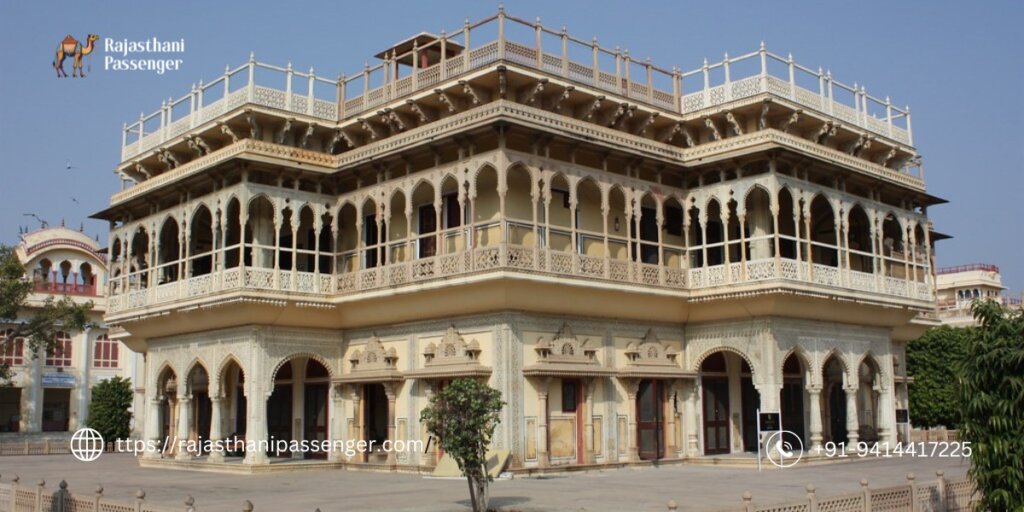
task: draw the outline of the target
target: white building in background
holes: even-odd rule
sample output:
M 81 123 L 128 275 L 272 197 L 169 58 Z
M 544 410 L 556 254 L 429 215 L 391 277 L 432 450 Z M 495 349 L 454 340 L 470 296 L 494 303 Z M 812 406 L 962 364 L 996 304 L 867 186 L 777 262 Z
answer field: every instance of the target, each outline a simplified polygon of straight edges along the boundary
M 1008 306 L 1021 307 L 1021 295 L 1013 296 L 1006 293 L 1006 288 L 1002 285 L 999 267 L 992 264 L 977 263 L 950 267 L 939 268 L 936 272 L 937 304 L 937 314 L 943 324 L 961 327 L 977 325 L 971 310 L 971 306 L 975 300 L 985 300 L 992 299 Z
M 16 322 L 26 322 L 49 296 L 68 296 L 77 303 L 93 302 L 90 319 L 96 326 L 79 332 L 58 332 L 59 350 L 47 355 L 42 351 L 34 358 L 30 355 L 27 338 L 14 337 L 16 324 L 0 324 L 0 362 L 10 366 L 12 373 L 11 387 L 0 387 L 0 432 L 58 432 L 75 431 L 87 420 L 91 387 L 100 381 L 118 376 L 132 379 L 133 383 L 142 381 L 143 357 L 126 349 L 120 342 L 109 339 L 103 316 L 106 310 L 105 284 L 107 276 L 106 255 L 97 242 L 81 232 L 63 227 L 47 228 L 24 234 L 15 250 L 35 286 Z

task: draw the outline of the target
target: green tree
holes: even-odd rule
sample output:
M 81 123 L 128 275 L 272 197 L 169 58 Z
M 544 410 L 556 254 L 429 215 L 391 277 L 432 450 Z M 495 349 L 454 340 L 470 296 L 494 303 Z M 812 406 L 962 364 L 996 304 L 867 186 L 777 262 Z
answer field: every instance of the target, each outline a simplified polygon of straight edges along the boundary
M 945 426 L 949 428 L 957 428 L 960 420 L 960 400 L 957 384 L 957 370 L 965 355 L 970 329 L 944 326 L 930 330 L 907 346 L 907 372 L 914 377 L 914 382 L 909 388 L 910 415 L 915 426 L 928 427 Z
M 488 484 L 492 480 L 486 469 L 486 453 L 496 426 L 500 421 L 499 414 L 504 405 L 500 392 L 474 379 L 462 378 L 455 380 L 432 398 L 430 403 L 421 413 L 421 420 L 433 436 L 439 438 L 440 446 L 456 463 L 467 479 L 473 510 L 477 512 L 486 512 L 488 508 Z
M 960 375 L 962 410 L 961 435 L 963 440 L 971 443 L 972 450 L 970 475 L 977 485 L 981 498 L 977 511 L 1024 511 L 1024 310 L 1006 308 L 995 301 L 975 302 L 971 309 L 981 326 L 972 330 Z
M 63 348 L 56 345 L 56 334 L 60 331 L 79 331 L 91 326 L 87 316 L 93 306 L 91 302 L 76 304 L 73 300 L 66 296 L 58 300 L 50 295 L 40 304 L 27 308 L 26 302 L 34 284 L 27 278 L 24 267 L 12 247 L 0 244 L 0 324 L 13 325 L 13 333 L 5 338 L 0 338 L 0 348 L 6 349 L 6 344 L 20 337 L 28 340 L 26 351 L 34 358 L 42 347 L 50 355 Z M 0 364 L 0 385 L 8 385 L 11 377 L 9 366 Z M 27 317 L 19 319 L 19 312 L 28 313 Z
M 107 380 L 101 381 L 92 388 L 92 397 L 90 403 L 87 425 L 100 433 L 107 442 L 128 438 L 130 434 L 130 423 L 132 416 L 130 409 L 133 399 L 131 380 L 119 377 L 114 377 Z

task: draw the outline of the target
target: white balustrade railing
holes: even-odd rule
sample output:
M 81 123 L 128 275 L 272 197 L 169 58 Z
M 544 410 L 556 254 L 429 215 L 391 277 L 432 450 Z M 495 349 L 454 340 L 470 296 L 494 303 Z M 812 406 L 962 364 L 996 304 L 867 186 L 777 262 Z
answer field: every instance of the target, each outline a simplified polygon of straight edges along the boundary
M 583 41 L 560 30 L 553 30 L 503 13 L 472 24 L 466 24 L 463 29 L 400 55 L 391 54 L 375 66 L 367 66 L 358 74 L 331 79 L 304 72 L 251 60 L 208 83 L 201 83 L 186 95 L 163 104 L 159 110 L 123 127 L 122 140 L 122 162 L 246 104 L 256 105 L 336 122 L 349 119 L 468 72 L 503 60 L 575 81 L 682 115 L 769 92 L 806 107 L 905 144 L 913 144 L 909 108 L 899 109 L 887 98 L 882 100 L 868 94 L 864 87 L 849 86 L 834 80 L 830 73 L 809 69 L 763 48 L 688 71 L 661 68 L 648 61 L 633 61 L 627 53 L 600 47 L 595 40 Z M 535 41 L 514 41 L 506 39 L 504 30 L 497 30 L 499 39 L 471 45 L 470 33 L 492 23 L 520 23 L 562 40 L 558 53 L 537 49 Z M 452 56 L 441 50 L 442 60 L 424 68 L 399 69 L 398 61 L 418 62 L 417 52 L 435 52 L 450 42 L 465 47 L 461 55 Z M 569 54 L 579 55 L 578 49 L 593 55 L 591 62 L 570 61 Z M 741 77 L 733 66 L 754 70 Z M 285 90 L 268 87 L 267 83 L 280 84 L 283 79 Z M 802 86 L 809 82 L 817 83 L 817 91 Z M 699 90 L 686 92 L 695 81 Z M 758 61 L 756 66 L 746 66 L 747 61 Z M 630 69 L 640 72 L 630 76 Z
M 497 244 L 440 255 L 404 261 L 398 261 L 371 268 L 335 274 L 248 267 L 238 267 L 146 288 L 115 293 L 108 298 L 108 311 L 114 313 L 204 296 L 221 291 L 244 289 L 326 296 L 355 294 L 359 292 L 426 282 L 500 269 L 509 269 L 517 271 L 681 290 L 699 290 L 725 288 L 742 283 L 775 280 L 808 282 L 825 287 L 929 301 L 934 299 L 931 284 L 818 264 L 782 259 L 767 258 L 691 269 L 564 252 L 544 248 L 506 244 Z

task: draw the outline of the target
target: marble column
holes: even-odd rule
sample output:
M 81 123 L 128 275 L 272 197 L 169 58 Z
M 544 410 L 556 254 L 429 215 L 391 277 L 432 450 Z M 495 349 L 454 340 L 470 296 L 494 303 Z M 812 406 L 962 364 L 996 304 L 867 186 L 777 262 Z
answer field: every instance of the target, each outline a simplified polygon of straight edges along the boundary
M 695 457 L 700 456 L 699 439 L 698 435 L 699 429 L 697 406 L 698 387 L 696 382 L 690 382 L 686 388 L 684 413 L 685 415 L 686 435 L 687 439 L 686 454 L 689 457 Z
M 182 395 L 178 400 L 177 434 L 172 441 L 177 444 L 175 459 L 191 459 L 193 454 L 188 449 L 189 447 L 185 443 L 189 440 L 191 432 L 192 404 L 191 395 Z
M 395 452 L 393 445 L 396 440 L 396 419 L 395 408 L 398 383 L 392 382 L 384 384 L 385 393 L 387 398 L 388 406 L 388 439 L 392 444 L 391 449 L 387 450 L 387 455 L 386 464 L 393 465 L 397 463 Z
M 806 388 L 809 397 L 808 400 L 810 408 L 809 415 L 809 434 L 810 446 L 808 451 L 815 454 L 819 453 L 822 447 L 823 433 L 822 435 L 821 387 L 815 386 L 810 386 Z
M 362 431 L 361 424 L 361 396 L 362 386 L 358 384 L 353 384 L 350 391 L 352 402 L 353 433 L 352 438 L 354 442 L 365 440 L 365 436 Z M 358 453 L 353 457 L 349 457 L 349 462 L 366 462 L 368 453 L 364 452 Z
M 891 400 L 893 391 L 891 388 L 878 390 L 879 396 L 877 403 L 876 420 L 879 431 L 879 441 L 884 444 L 892 447 L 895 443 L 895 433 L 897 429 L 895 422 L 895 408 Z
M 548 389 L 550 378 L 543 378 L 538 380 L 538 389 L 537 393 L 538 399 L 538 412 L 539 446 L 538 465 L 542 467 L 550 465 L 550 455 L 548 449 Z
M 665 458 L 673 458 L 677 455 L 678 443 L 676 425 L 675 400 L 676 380 L 668 380 L 665 387 L 666 397 L 664 405 L 667 410 L 665 416 L 667 420 Z
M 639 380 L 635 379 L 630 379 L 624 382 L 626 389 L 629 402 L 628 431 L 629 461 L 639 461 L 639 455 L 637 441 L 637 398 L 638 394 Z
M 245 464 L 254 465 L 268 464 L 269 461 L 266 448 L 268 448 L 267 405 L 269 394 L 261 391 L 247 393 L 247 416 Z
M 210 450 L 208 460 L 212 462 L 222 462 L 224 458 L 223 434 L 222 429 L 224 400 L 222 396 L 210 396 L 211 404 L 210 440 Z
M 330 398 L 331 402 L 330 417 L 330 427 L 329 438 L 332 444 L 328 457 L 331 462 L 342 462 L 344 457 L 344 449 L 339 450 L 334 444 L 339 441 L 347 441 L 349 435 L 345 431 L 343 396 L 342 385 L 339 384 L 330 386 Z
M 421 465 L 432 467 L 436 465 L 437 461 L 437 443 L 440 441 L 434 438 L 426 451 L 422 456 L 422 460 Z M 433 383 L 427 380 L 423 381 L 424 396 L 428 405 L 431 401 L 435 393 L 435 387 Z
M 845 388 L 847 413 L 846 412 L 847 440 L 847 450 L 855 450 L 859 439 L 859 427 L 857 402 L 858 388 Z
M 145 429 L 145 439 L 151 443 L 142 456 L 149 458 L 159 458 L 161 454 L 160 450 L 163 448 L 163 440 L 160 435 L 161 415 L 161 407 L 164 397 L 158 396 L 148 399 L 148 410 L 146 414 Z
M 585 391 L 584 429 L 585 441 L 584 463 L 588 464 L 592 464 L 596 461 L 594 444 L 593 407 L 593 396 L 596 385 L 596 379 L 591 378 L 585 380 L 583 384 Z

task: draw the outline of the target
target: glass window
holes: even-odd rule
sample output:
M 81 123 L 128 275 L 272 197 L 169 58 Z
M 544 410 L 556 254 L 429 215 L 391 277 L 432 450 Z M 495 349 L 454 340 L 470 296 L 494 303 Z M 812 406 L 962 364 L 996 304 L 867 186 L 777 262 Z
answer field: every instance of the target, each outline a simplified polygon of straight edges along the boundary
M 21 365 L 24 364 L 24 338 L 18 337 L 11 340 L 11 336 L 15 333 L 13 329 L 5 331 L 0 338 L 0 364 L 11 366 Z
M 576 412 L 578 399 L 577 396 L 578 384 L 576 381 L 568 380 L 562 380 L 562 412 Z
M 45 366 L 66 367 L 72 366 L 72 341 L 69 335 L 62 331 L 56 334 L 54 346 L 52 350 L 48 351 L 45 361 Z
M 98 337 L 95 343 L 94 348 L 93 366 L 99 368 L 114 368 L 118 367 L 119 351 L 119 342 L 112 340 L 105 334 Z

